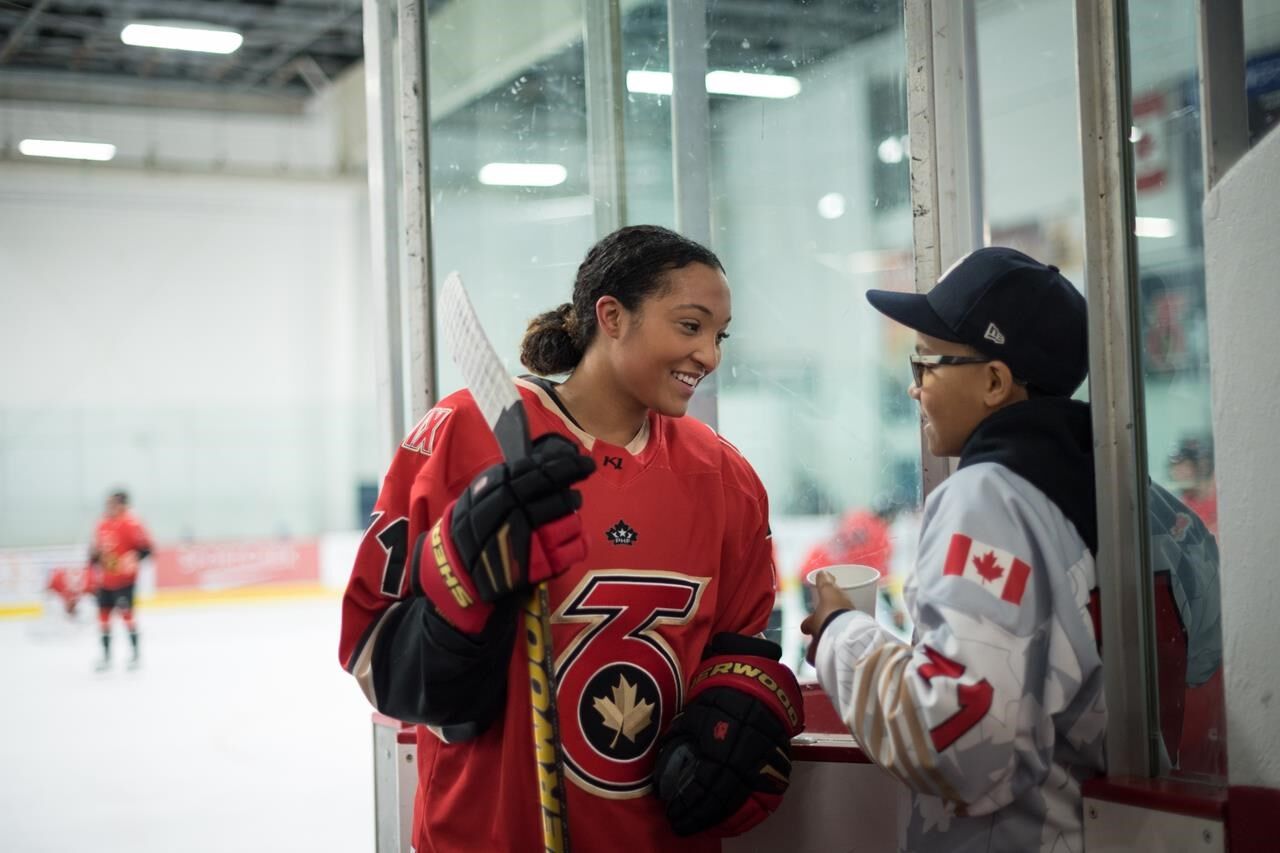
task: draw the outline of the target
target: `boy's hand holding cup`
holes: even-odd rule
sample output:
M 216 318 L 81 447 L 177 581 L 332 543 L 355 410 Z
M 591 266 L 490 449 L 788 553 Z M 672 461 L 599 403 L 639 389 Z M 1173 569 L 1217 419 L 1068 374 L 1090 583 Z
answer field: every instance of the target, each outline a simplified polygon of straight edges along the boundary
M 814 663 L 820 633 L 832 616 L 844 610 L 856 609 L 874 617 L 875 613 L 877 587 L 880 577 L 879 571 L 867 566 L 851 564 L 824 567 L 810 572 L 806 577 L 806 583 L 813 588 L 812 600 L 814 611 L 802 622 L 801 631 L 812 638 L 806 656 L 810 664 Z

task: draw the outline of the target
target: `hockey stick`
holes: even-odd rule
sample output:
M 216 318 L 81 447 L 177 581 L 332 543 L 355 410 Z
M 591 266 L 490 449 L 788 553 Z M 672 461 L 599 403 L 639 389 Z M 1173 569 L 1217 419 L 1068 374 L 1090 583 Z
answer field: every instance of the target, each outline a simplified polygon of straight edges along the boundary
M 527 457 L 532 451 L 528 423 L 520 396 L 484 332 L 457 271 L 446 277 L 438 302 L 444 332 L 451 354 L 507 461 Z M 556 853 L 569 850 L 567 798 L 564 786 L 564 764 L 556 702 L 554 662 L 548 589 L 545 580 L 530 594 L 523 611 L 529 671 L 530 698 L 544 850 Z

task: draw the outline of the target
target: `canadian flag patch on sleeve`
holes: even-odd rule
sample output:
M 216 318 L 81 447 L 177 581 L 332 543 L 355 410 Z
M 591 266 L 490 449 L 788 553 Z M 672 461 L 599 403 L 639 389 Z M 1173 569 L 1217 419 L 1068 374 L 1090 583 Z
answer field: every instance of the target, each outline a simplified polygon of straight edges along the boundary
M 1030 566 L 1010 553 L 975 540 L 963 534 L 957 533 L 952 536 L 944 568 L 943 575 L 961 577 L 978 585 L 998 598 L 1016 605 L 1020 604 L 1030 576 Z

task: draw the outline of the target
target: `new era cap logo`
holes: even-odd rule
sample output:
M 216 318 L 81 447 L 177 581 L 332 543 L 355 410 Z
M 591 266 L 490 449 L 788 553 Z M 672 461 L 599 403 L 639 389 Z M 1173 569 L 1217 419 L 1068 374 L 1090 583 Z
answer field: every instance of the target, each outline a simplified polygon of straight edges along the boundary
M 983 337 L 993 342 L 998 345 L 1003 345 L 1006 341 L 1004 334 L 1000 330 L 994 323 L 989 323 Z

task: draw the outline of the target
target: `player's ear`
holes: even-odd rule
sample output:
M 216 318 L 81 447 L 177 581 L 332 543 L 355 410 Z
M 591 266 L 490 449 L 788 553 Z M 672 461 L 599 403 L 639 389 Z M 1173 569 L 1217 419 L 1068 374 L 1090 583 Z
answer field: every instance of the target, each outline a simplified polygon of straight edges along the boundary
M 624 320 L 627 312 L 625 308 L 614 296 L 606 295 L 600 297 L 597 301 L 595 307 L 597 326 L 601 332 L 607 336 L 615 339 L 621 336 L 624 328 Z

